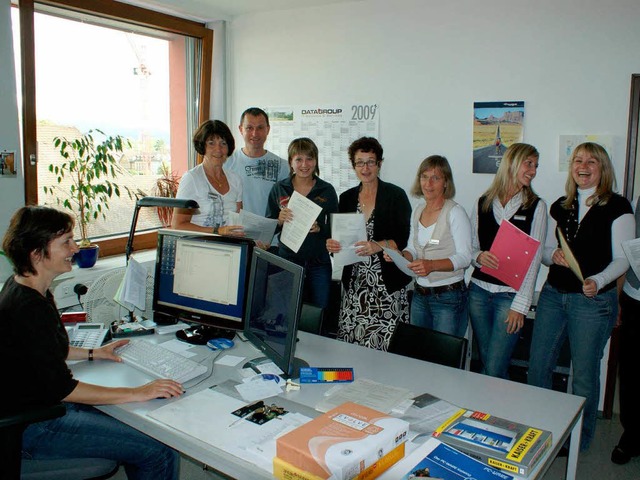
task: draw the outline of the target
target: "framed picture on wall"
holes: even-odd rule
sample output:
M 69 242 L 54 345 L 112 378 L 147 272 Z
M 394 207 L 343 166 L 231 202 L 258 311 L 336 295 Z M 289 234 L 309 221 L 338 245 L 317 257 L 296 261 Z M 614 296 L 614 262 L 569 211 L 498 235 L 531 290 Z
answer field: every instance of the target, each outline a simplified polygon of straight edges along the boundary
M 498 101 L 494 102 L 474 102 L 473 132 L 473 173 L 485 173 L 496 174 L 505 151 L 511 144 L 522 141 L 523 137 L 524 109 L 524 101 Z

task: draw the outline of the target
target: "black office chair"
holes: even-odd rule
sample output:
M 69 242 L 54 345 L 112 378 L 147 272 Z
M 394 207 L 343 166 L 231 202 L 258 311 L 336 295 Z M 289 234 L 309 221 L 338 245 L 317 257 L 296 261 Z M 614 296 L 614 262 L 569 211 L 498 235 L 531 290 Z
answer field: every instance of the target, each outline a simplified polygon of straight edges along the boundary
M 398 322 L 392 335 L 388 349 L 389 352 L 456 368 L 464 369 L 467 346 L 467 339 L 406 323 Z
M 300 318 L 298 325 L 298 329 L 306 332 L 320 335 L 321 333 L 324 312 L 322 308 L 312 304 L 307 303 L 303 303 Z
M 88 459 L 68 459 L 44 460 L 22 459 L 22 435 L 25 429 L 29 424 L 64 416 L 66 409 L 61 403 L 52 406 L 36 407 L 20 412 L 6 413 L 0 413 L 0 478 L 4 480 L 34 480 L 38 479 L 55 480 L 92 480 L 106 479 L 114 475 L 119 467 L 116 461 L 98 458 Z

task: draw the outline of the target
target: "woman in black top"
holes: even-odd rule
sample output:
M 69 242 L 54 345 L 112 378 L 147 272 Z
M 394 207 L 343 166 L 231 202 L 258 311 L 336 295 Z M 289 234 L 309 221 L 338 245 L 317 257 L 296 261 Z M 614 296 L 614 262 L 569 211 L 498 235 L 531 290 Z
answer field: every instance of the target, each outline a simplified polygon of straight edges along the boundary
M 539 298 L 532 338 L 528 377 L 529 384 L 548 388 L 552 387 L 552 374 L 565 339 L 569 340 L 573 372 L 572 393 L 586 398 L 580 448 L 585 451 L 589 446 L 594 434 L 599 396 L 600 362 L 606 342 L 616 321 L 618 306 L 616 281 L 628 268 L 629 264 L 622 250 L 621 242 L 634 238 L 635 222 L 629 201 L 613 192 L 615 177 L 609 156 L 602 146 L 588 142 L 577 146 L 571 156 L 566 187 L 566 195 L 554 202 L 550 209 L 549 231 L 553 232 L 543 251 L 543 262 L 550 266 L 548 276 Z M 582 272 L 575 272 L 561 247 L 560 238 L 565 239 Z
M 73 218 L 67 214 L 48 207 L 28 206 L 18 210 L 13 216 L 3 242 L 3 249 L 14 266 L 15 275 L 6 281 L 0 293 L 0 364 L 12 366 L 5 369 L 3 381 L 11 387 L 0 398 L 0 408 L 4 411 L 19 411 L 30 406 L 65 402 L 67 413 L 63 417 L 30 425 L 23 433 L 23 454 L 35 459 L 94 458 L 109 458 L 124 464 L 129 479 L 178 479 L 179 455 L 174 450 L 90 406 L 152 400 L 159 397 L 169 398 L 181 395 L 183 386 L 171 380 L 157 380 L 137 388 L 113 388 L 87 384 L 74 379 L 65 360 L 122 361 L 113 350 L 129 341 L 120 340 L 94 350 L 69 346 L 69 340 L 49 288 L 54 278 L 72 269 L 73 255 L 79 250 L 73 239 Z
M 339 198 L 339 213 L 362 213 L 365 217 L 367 238 L 355 243 L 357 254 L 364 257 L 363 261 L 344 267 L 342 279 L 344 290 L 340 311 L 338 339 L 386 351 L 397 321 L 409 322 L 409 313 L 406 287 L 411 278 L 403 273 L 392 263 L 384 261 L 381 245 L 402 251 L 406 247 L 410 230 L 411 205 L 404 190 L 397 186 L 380 180 L 378 176 L 383 160 L 383 150 L 376 138 L 364 137 L 353 142 L 349 148 L 349 158 L 361 184 L 344 192 Z M 331 253 L 339 252 L 342 246 L 335 239 L 327 239 L 327 250 Z

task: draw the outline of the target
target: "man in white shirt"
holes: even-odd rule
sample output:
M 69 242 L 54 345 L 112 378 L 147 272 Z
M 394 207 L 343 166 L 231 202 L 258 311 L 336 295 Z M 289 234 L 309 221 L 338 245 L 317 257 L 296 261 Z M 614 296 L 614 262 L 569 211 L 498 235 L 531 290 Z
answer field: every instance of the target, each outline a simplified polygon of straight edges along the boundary
M 277 181 L 285 179 L 289 174 L 289 166 L 287 161 L 263 148 L 270 130 L 268 115 L 260 108 L 252 107 L 244 111 L 240 120 L 239 130 L 244 140 L 245 146 L 241 149 L 236 149 L 225 164 L 225 170 L 234 172 L 240 176 L 243 182 L 243 209 L 261 216 L 265 215 L 268 197 L 273 186 Z

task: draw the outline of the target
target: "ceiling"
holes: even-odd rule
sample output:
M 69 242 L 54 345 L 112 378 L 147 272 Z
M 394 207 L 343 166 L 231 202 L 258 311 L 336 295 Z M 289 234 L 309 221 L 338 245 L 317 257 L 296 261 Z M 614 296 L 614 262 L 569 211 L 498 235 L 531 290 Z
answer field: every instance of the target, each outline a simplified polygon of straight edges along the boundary
M 250 13 L 303 8 L 338 3 L 349 3 L 357 0 L 120 0 L 126 3 L 193 20 L 204 22 L 219 20 L 230 20 L 237 16 Z

